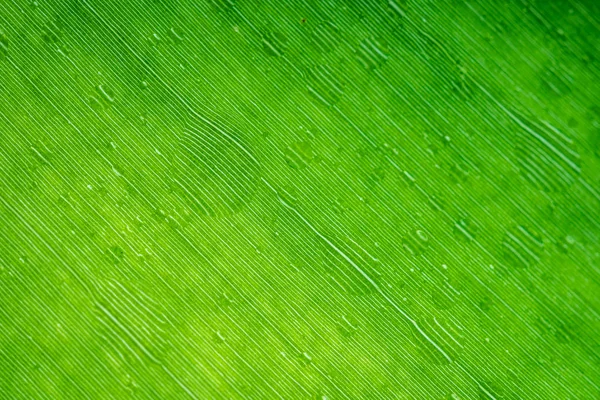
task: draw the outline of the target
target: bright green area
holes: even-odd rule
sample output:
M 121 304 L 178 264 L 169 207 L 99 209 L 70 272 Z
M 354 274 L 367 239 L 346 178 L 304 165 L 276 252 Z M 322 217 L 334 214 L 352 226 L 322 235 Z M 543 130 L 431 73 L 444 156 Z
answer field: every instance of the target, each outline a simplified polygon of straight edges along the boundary
M 500 1 L 334 0 L 330 1 L 244 0 L 3 0 L 0 4 L 0 399 L 600 399 L 600 8 L 593 1 Z

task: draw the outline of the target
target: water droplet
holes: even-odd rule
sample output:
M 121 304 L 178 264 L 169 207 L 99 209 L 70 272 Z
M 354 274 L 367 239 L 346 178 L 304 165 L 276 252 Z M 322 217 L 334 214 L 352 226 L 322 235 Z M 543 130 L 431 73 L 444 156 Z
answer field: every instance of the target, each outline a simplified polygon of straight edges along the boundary
M 371 70 L 380 67 L 388 60 L 389 56 L 388 57 L 389 52 L 387 44 L 382 39 L 371 37 L 361 41 L 361 42 L 356 52 L 358 61 L 367 69 Z
M 69 55 L 70 53 L 70 46 L 64 43 L 62 43 L 58 45 L 56 49 L 58 53 L 65 57 Z
M 455 361 L 459 354 L 463 350 L 464 340 L 463 329 L 451 320 L 447 320 L 440 317 L 432 317 L 430 318 L 424 318 L 418 321 L 413 327 L 413 333 L 423 356 L 430 361 L 436 364 L 447 364 Z
M 477 305 L 482 311 L 487 313 L 488 312 L 490 311 L 493 305 L 492 299 L 486 296 L 485 296 L 478 301 Z
M 385 177 L 386 173 L 385 169 L 381 167 L 376 167 L 369 175 L 367 179 L 367 186 L 369 187 L 373 187 L 382 182 Z
M 519 170 L 523 177 L 538 188 L 547 192 L 559 191 L 564 189 L 572 184 L 581 171 L 581 164 L 580 155 L 575 148 L 574 141 L 549 123 L 544 121 L 540 124 L 535 123 L 516 113 L 510 113 L 511 118 L 522 128 L 516 141 L 515 154 Z
M 37 141 L 34 145 L 30 147 L 32 154 L 36 161 L 42 165 L 49 165 L 51 157 L 51 152 L 45 144 L 41 141 Z
M 235 5 L 235 0 L 211 0 L 211 2 L 213 6 L 217 11 L 218 12 L 225 12 L 229 11 L 233 9 Z
M 175 186 L 182 196 L 190 202 L 194 209 L 204 215 L 218 217 L 233 214 L 244 208 L 253 198 L 260 172 L 260 164 L 250 149 L 244 142 L 240 134 L 229 128 L 200 116 L 192 116 L 189 121 L 186 128 L 180 136 L 179 147 L 180 156 L 179 161 L 175 166 Z
M 435 286 L 432 290 L 432 300 L 435 307 L 440 310 L 447 310 L 451 308 L 455 305 L 456 299 L 461 294 L 457 282 L 449 277 L 445 277 L 440 280 L 436 280 Z
M 464 183 L 467 179 L 469 175 L 469 171 L 465 163 L 459 162 L 452 162 L 449 166 L 444 169 L 448 169 L 447 170 L 451 180 L 457 184 Z
M 476 227 L 471 220 L 467 219 L 461 219 L 454 224 L 454 233 L 459 237 L 464 240 L 468 241 L 472 241 L 475 239 L 475 235 L 477 231 Z
M 298 199 L 298 195 L 296 190 L 293 186 L 287 185 L 283 185 L 278 192 L 280 199 L 287 204 L 291 206 L 293 206 L 297 205 Z
M 342 199 L 337 198 L 332 201 L 331 205 L 333 212 L 339 215 L 341 215 L 350 210 L 350 208 L 344 200 Z
M 416 182 L 415 178 L 407 171 L 403 171 L 403 176 L 405 179 L 409 184 L 410 185 L 414 185 Z
M 341 335 L 348 338 L 354 335 L 358 329 L 358 328 L 354 322 L 349 319 L 349 317 L 343 316 L 342 317 L 339 322 L 338 320 L 337 326 L 338 324 L 338 330 L 340 331 Z
M 307 352 L 303 352 L 301 355 L 301 359 L 307 364 L 313 363 L 312 362 L 312 358 Z
M 181 226 L 178 220 L 174 217 L 170 215 L 166 218 L 166 221 L 168 225 L 171 229 L 179 229 Z
M 5 57 L 8 53 L 8 49 L 9 43 L 7 35 L 1 31 L 0 32 L 0 58 Z
M 183 34 L 177 29 L 173 27 L 169 30 L 169 36 L 173 42 L 177 43 L 181 43 L 184 39 Z
M 307 87 L 310 95 L 317 100 L 328 107 L 330 107 L 337 103 L 344 94 L 344 84 L 339 77 L 337 77 L 332 68 L 326 65 L 319 65 L 310 69 L 307 74 L 308 83 Z
M 213 338 L 214 338 L 215 342 L 220 343 L 224 343 L 226 339 L 220 331 L 215 331 Z
M 504 398 L 500 390 L 494 383 L 488 382 L 479 382 L 478 385 L 478 394 L 480 400 L 500 400 Z
M 163 354 L 168 348 L 168 343 L 165 339 L 169 326 L 168 321 L 162 310 L 161 305 L 147 294 L 130 286 L 133 284 L 127 281 L 127 286 L 115 280 L 111 280 L 102 284 L 99 289 L 100 293 L 98 300 L 95 305 L 97 328 L 96 330 L 107 343 L 106 350 L 119 352 L 119 358 L 135 359 L 139 361 L 147 360 L 159 365 Z
M 139 386 L 135 380 L 129 374 L 125 374 L 125 376 L 123 380 L 125 386 L 129 392 L 133 392 L 137 390 L 139 387 Z
M 425 231 L 420 229 L 409 233 L 402 238 L 401 243 L 402 248 L 409 254 L 413 256 L 418 256 L 424 253 L 428 246 L 429 238 Z
M 219 297 L 217 301 L 217 304 L 221 307 L 225 308 L 230 306 L 233 302 L 233 300 L 230 296 L 230 295 L 224 292 Z
M 42 29 L 42 39 L 48 44 L 57 44 L 60 39 L 62 35 L 62 31 L 58 24 L 54 22 L 48 22 Z
M 560 253 L 565 254 L 569 253 L 573 247 L 575 243 L 574 239 L 570 236 L 565 237 L 567 238 L 562 239 L 558 239 L 555 243 L 556 248 Z M 571 241 L 569 239 L 570 237 Z
M 98 93 L 103 100 L 108 103 L 113 103 L 115 99 L 115 95 L 113 91 L 111 89 L 104 85 L 97 85 L 96 89 Z
M 313 160 L 314 156 L 312 148 L 310 142 L 296 142 L 286 148 L 284 152 L 284 157 L 287 164 L 292 168 L 297 169 L 301 169 L 306 167 Z
M 285 36 L 278 32 L 268 32 L 263 34 L 262 41 L 263 47 L 266 52 L 269 56 L 280 57 L 283 55 L 287 47 L 287 40 Z
M 144 220 L 141 216 L 137 215 L 134 221 L 135 225 L 138 229 L 145 225 L 145 221 Z
M 534 324 L 543 335 L 553 337 L 558 343 L 565 344 L 571 341 L 573 337 L 577 337 L 570 329 L 568 324 L 562 321 L 553 315 L 547 316 L 539 315 L 535 317 Z
M 149 40 L 151 44 L 151 45 L 156 46 L 160 44 L 161 40 L 161 38 L 157 33 L 153 33 L 150 37 Z
M 91 108 L 97 112 L 101 111 L 104 108 L 100 100 L 95 96 L 90 96 L 88 99 L 89 105 L 90 103 Z
M 124 250 L 121 247 L 117 246 L 111 246 L 106 252 L 106 254 L 111 263 L 115 264 L 115 265 L 120 263 L 124 258 L 125 254 Z
M 328 245 L 326 255 L 329 261 L 326 265 L 328 269 L 327 273 L 334 284 L 344 292 L 353 295 L 360 296 L 374 294 L 382 273 L 378 272 L 379 264 L 378 259 L 374 257 L 351 238 L 347 237 L 343 247 L 339 247 L 328 239 L 326 241 Z
M 428 235 L 424 232 L 426 231 L 420 230 L 416 230 L 416 235 L 422 242 L 426 242 L 429 240 Z
M 541 236 L 530 228 L 529 228 L 520 225 L 506 232 L 502 245 L 502 249 L 505 259 L 513 266 L 521 268 L 525 268 L 529 267 L 540 260 L 541 254 L 543 252 L 544 244 Z
M 314 30 L 312 36 L 311 41 L 315 48 L 319 51 L 323 53 L 327 53 L 335 49 L 339 45 L 340 41 L 340 35 L 339 30 L 332 22 L 326 21 L 317 25 Z
M 403 18 L 406 16 L 407 4 L 407 0 L 388 0 L 387 2 L 389 11 L 395 16 L 399 18 Z
M 445 208 L 443 208 L 443 204 L 440 199 L 432 195 L 428 195 L 427 198 L 428 203 L 431 208 L 435 211 L 441 211 Z

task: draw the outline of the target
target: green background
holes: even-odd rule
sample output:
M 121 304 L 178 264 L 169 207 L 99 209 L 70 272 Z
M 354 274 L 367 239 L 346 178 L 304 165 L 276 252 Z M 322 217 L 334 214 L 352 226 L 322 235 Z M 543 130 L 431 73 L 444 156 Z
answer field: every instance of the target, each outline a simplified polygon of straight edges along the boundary
M 600 8 L 592 1 L 415 1 L 407 0 L 257 1 L 3 0 L 0 4 L 0 399 L 244 399 L 600 399 Z

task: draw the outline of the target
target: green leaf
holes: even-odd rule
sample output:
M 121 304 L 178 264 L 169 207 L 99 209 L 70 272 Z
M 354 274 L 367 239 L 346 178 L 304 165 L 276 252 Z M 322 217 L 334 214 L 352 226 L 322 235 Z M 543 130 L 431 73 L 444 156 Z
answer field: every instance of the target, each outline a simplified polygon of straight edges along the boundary
M 0 398 L 5 399 L 587 399 L 600 398 L 600 88 L 600 9 L 593 1 L 475 1 L 365 0 L 307 1 L 7 0 L 0 3 Z

